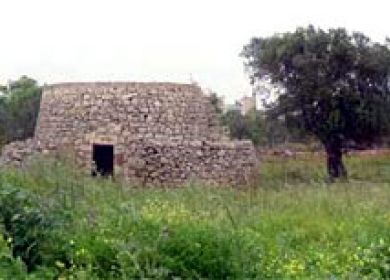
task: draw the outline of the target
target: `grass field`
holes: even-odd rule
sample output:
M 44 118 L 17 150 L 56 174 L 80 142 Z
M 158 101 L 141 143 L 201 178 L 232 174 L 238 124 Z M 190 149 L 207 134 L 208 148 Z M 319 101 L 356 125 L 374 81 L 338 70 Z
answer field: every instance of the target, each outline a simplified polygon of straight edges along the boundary
M 105 180 L 88 178 L 65 164 L 48 160 L 34 162 L 24 170 L 3 170 L 0 174 L 0 216 L 4 238 L 0 242 L 0 279 L 125 279 L 142 278 L 165 279 L 196 279 L 200 278 L 219 279 L 361 279 L 390 278 L 390 154 L 382 153 L 378 155 L 356 155 L 347 157 L 346 162 L 350 175 L 349 180 L 329 185 L 324 183 L 324 163 L 320 156 L 309 155 L 290 158 L 264 157 L 256 186 L 245 189 L 214 188 L 191 184 L 176 189 L 136 188 Z

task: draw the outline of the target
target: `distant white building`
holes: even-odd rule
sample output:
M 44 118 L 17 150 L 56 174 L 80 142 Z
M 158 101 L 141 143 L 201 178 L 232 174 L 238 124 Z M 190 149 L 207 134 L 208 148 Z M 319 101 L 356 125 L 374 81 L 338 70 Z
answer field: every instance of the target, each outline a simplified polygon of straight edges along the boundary
M 242 115 L 245 115 L 250 111 L 254 109 L 256 109 L 256 100 L 255 96 L 245 96 L 240 99 L 241 100 L 236 101 L 236 106 L 239 111 L 240 111 Z

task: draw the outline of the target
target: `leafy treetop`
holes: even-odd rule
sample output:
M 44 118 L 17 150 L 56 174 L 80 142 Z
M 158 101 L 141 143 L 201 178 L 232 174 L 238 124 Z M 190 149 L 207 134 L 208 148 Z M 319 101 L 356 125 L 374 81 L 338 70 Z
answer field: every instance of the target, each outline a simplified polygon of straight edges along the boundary
M 284 116 L 290 125 L 296 125 L 315 136 L 324 144 L 328 157 L 328 169 L 330 177 L 338 177 L 345 174 L 345 170 L 341 160 L 343 145 L 349 142 L 369 144 L 374 142 L 389 132 L 390 122 L 388 111 L 390 107 L 390 52 L 388 42 L 384 44 L 374 43 L 365 35 L 357 32 L 350 34 L 344 28 L 332 29 L 326 31 L 310 26 L 306 28 L 299 28 L 295 31 L 264 38 L 260 37 L 252 39 L 243 49 L 242 53 L 252 83 L 262 80 L 268 79 L 280 89 L 276 100 L 269 109 L 269 113 L 278 116 Z

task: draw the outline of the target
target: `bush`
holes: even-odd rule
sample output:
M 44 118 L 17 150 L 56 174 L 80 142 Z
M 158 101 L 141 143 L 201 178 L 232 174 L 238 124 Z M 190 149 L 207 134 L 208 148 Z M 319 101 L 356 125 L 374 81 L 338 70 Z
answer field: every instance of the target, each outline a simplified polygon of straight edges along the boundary
M 2 186 L 0 194 L 0 220 L 3 226 L 3 235 L 7 241 L 14 257 L 19 258 L 24 262 L 29 272 L 40 266 L 46 265 L 50 265 L 59 260 L 66 264 L 70 264 L 66 251 L 61 246 L 61 240 L 59 232 L 55 229 L 64 222 L 64 217 L 58 215 L 56 210 L 49 214 L 48 209 L 44 209 L 42 205 L 42 201 L 31 194 L 13 187 L 6 187 Z

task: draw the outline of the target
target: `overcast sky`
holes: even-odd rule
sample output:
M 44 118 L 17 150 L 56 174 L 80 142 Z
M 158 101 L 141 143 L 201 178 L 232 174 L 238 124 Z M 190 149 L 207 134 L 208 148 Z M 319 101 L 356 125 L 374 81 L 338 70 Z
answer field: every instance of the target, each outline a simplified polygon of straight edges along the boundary
M 352 0 L 271 0 L 265 1 L 235 0 L 153 0 L 126 0 L 0 0 L 0 81 L 4 82 L 26 74 L 36 79 L 41 83 L 50 83 L 70 81 L 110 81 L 114 80 L 190 82 L 191 77 L 205 88 L 209 88 L 224 96 L 228 103 L 245 94 L 249 95 L 251 90 L 239 53 L 252 36 L 266 36 L 274 33 L 294 30 L 298 26 L 305 26 L 311 23 L 319 27 L 325 28 L 342 26 L 350 30 L 361 31 L 375 40 L 383 42 L 386 35 L 390 36 L 390 0 L 372 0 L 368 1 Z

